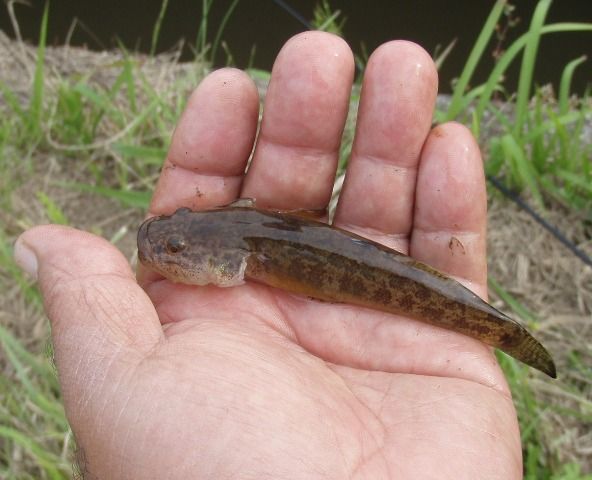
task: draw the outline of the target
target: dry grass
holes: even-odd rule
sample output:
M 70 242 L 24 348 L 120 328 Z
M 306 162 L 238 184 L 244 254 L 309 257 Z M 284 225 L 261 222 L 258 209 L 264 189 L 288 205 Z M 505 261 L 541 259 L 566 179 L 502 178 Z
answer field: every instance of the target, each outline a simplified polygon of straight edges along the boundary
M 573 255 L 528 215 L 513 205 L 496 198 L 490 202 L 488 234 L 489 271 L 491 276 L 539 318 L 537 335 L 549 349 L 556 360 L 559 377 L 556 381 L 550 382 L 537 375 L 530 379 L 530 385 L 539 404 L 548 408 L 542 412 L 541 427 L 550 447 L 562 462 L 573 461 L 580 464 L 583 472 L 592 472 L 592 378 L 590 369 L 592 365 L 592 269 Z M 546 211 L 544 215 L 588 254 L 592 254 L 592 229 L 576 217 L 560 209 Z M 494 295 L 493 304 L 503 309 L 503 302 L 495 301 Z M 579 366 L 574 365 L 574 356 Z

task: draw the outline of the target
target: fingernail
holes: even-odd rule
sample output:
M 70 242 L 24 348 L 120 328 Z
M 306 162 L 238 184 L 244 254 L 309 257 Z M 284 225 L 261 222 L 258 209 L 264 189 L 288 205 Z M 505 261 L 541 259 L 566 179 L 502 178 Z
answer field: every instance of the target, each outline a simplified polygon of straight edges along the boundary
M 37 280 L 38 274 L 38 260 L 33 250 L 19 237 L 16 241 L 14 247 L 14 253 L 13 253 L 15 261 L 20 268 L 30 276 L 33 280 Z

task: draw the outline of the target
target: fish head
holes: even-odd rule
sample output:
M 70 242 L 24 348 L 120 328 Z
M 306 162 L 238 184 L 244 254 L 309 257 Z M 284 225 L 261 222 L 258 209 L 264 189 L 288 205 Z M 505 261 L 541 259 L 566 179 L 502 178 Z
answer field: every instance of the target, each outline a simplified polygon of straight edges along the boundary
M 232 226 L 223 215 L 216 215 L 215 211 L 194 212 L 186 208 L 182 208 L 169 216 L 159 216 L 148 219 L 140 226 L 137 239 L 139 261 L 145 266 L 174 282 L 197 285 L 212 284 L 225 287 L 243 284 L 248 252 L 244 247 L 239 232 L 233 232 Z

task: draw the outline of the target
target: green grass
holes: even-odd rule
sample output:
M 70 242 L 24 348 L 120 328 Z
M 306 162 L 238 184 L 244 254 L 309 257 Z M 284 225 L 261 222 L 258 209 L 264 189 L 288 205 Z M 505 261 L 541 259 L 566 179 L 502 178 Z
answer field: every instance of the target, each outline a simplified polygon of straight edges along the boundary
M 0 377 L 0 458 L 0 477 L 4 479 L 32 479 L 45 478 L 58 480 L 71 478 L 72 470 L 72 459 L 67 444 L 72 441 L 71 433 L 63 411 L 57 379 L 51 363 L 43 356 L 35 355 L 27 351 L 20 342 L 4 327 L 0 326 L 0 346 L 4 355 L 7 359 L 11 372 L 10 376 L 4 372 Z M 24 457 L 23 461 L 13 461 L 19 457 Z
M 110 86 L 102 86 L 93 80 L 94 71 L 58 80 L 58 87 L 49 90 L 44 60 L 48 21 L 48 8 L 44 10 L 33 83 L 26 104 L 5 83 L 0 85 L 5 110 L 0 116 L 0 171 L 0 207 L 7 212 L 14 210 L 10 196 L 30 175 L 44 169 L 43 159 L 54 156 L 83 177 L 52 186 L 109 197 L 128 207 L 146 209 L 153 183 L 167 150 L 171 131 L 185 104 L 190 87 L 198 81 L 204 69 L 196 62 L 194 76 L 180 80 L 166 93 L 156 91 L 140 66 L 140 61 L 121 48 L 122 57 L 109 67 L 115 74 Z M 579 23 L 544 24 L 551 1 L 540 0 L 527 31 L 505 49 L 484 84 L 469 88 L 477 65 L 483 60 L 507 3 L 496 2 L 458 78 L 448 111 L 437 113 L 438 120 L 458 119 L 471 126 L 476 136 L 484 138 L 481 126 L 493 120 L 502 131 L 485 143 L 488 173 L 503 177 L 507 183 L 530 196 L 540 207 L 554 201 L 592 221 L 592 147 L 578 139 L 592 114 L 591 97 L 573 98 L 570 87 L 574 73 L 588 63 L 586 58 L 576 58 L 561 69 L 560 86 L 557 95 L 531 82 L 541 36 L 577 31 L 592 32 L 592 24 Z M 62 408 L 58 384 L 52 362 L 40 344 L 30 345 L 0 325 L 0 352 L 6 363 L 0 375 L 0 479 L 64 479 L 72 476 L 72 439 Z M 575 463 L 559 464 L 542 420 L 546 409 L 559 407 L 538 404 L 527 369 L 501 353 L 499 357 L 512 389 L 522 429 L 526 479 L 590 480 Z M 41 309 L 40 295 L 12 261 L 12 242 L 27 221 L 17 218 L 0 227 L 0 288 L 7 291 L 16 284 L 32 316 Z M 208 33 L 208 16 L 213 0 L 202 1 L 203 15 L 195 43 L 196 59 L 212 59 L 222 47 L 222 32 L 237 2 L 232 2 L 210 45 Z M 69 224 L 70 218 L 51 193 L 39 187 L 34 196 L 49 220 Z M 562 384 L 566 394 L 573 396 L 582 408 L 562 410 L 560 414 L 592 424 L 592 411 L 577 384 Z M 489 286 L 521 318 L 537 329 L 537 317 L 492 278 Z M 317 26 L 340 32 L 343 23 L 324 1 L 314 13 Z M 506 93 L 502 79 L 509 66 L 521 59 L 518 92 Z M 592 374 L 576 350 L 569 353 L 569 367 L 591 382 Z M 154 55 L 169 2 L 164 0 L 153 30 L 151 51 Z M 340 169 L 345 169 L 353 135 L 353 125 L 348 126 L 342 147 Z M 499 98 L 514 101 L 510 114 Z M 268 72 L 252 71 L 255 76 L 268 77 Z M 359 64 L 368 56 L 363 53 L 355 57 Z
M 155 178 L 166 152 L 173 127 L 183 109 L 190 90 L 202 77 L 203 69 L 196 61 L 195 71 L 173 85 L 173 92 L 156 92 L 140 67 L 142 61 L 120 49 L 123 57 L 110 66 L 114 79 L 107 87 L 93 80 L 94 70 L 65 78 L 52 78 L 55 88 L 49 90 L 44 60 L 48 20 L 47 7 L 41 22 L 41 40 L 38 47 L 32 87 L 26 104 L 5 84 L 0 83 L 0 93 L 4 105 L 0 120 L 0 205 L 7 213 L 13 210 L 12 195 L 31 176 L 41 176 L 46 168 L 44 159 L 59 158 L 62 165 L 85 178 L 85 183 L 73 181 L 61 186 L 49 178 L 49 187 L 88 192 L 109 197 L 122 203 L 142 210 L 146 209 Z M 0 378 L 0 478 L 8 480 L 41 479 L 70 479 L 73 474 L 73 438 L 64 414 L 57 378 L 51 359 L 46 352 L 47 332 L 34 340 L 16 336 L 1 324 L 0 329 L 0 357 L 3 363 Z M 16 235 L 29 224 L 26 218 L 11 215 L 8 222 L 0 224 L 0 287 L 5 293 L 18 288 L 28 315 L 41 319 L 41 299 L 37 290 L 12 260 L 12 244 Z M 58 201 L 41 184 L 32 195 L 48 220 L 54 223 L 68 224 L 71 220 Z M 121 231 L 112 235 L 112 241 L 118 241 Z M 154 43 L 158 35 L 155 28 Z
M 519 191 L 525 190 L 541 208 L 550 197 L 592 220 L 592 173 L 590 165 L 592 146 L 580 140 L 586 121 L 592 114 L 592 100 L 588 93 L 582 98 L 570 100 L 570 86 L 575 70 L 586 61 L 585 57 L 574 59 L 564 67 L 560 82 L 559 95 L 535 87 L 532 80 L 537 58 L 538 46 L 543 35 L 577 32 L 592 32 L 592 23 L 560 23 L 545 25 L 545 19 L 551 4 L 551 0 L 540 0 L 533 14 L 528 31 L 512 43 L 498 59 L 485 84 L 468 89 L 468 85 L 489 44 L 506 6 L 506 1 L 497 0 L 477 40 L 455 87 L 447 112 L 438 112 L 438 120 L 458 119 L 472 125 L 475 136 L 481 138 L 481 128 L 487 115 L 494 115 L 503 132 L 488 140 L 487 174 L 503 176 L 509 185 Z M 504 92 L 503 79 L 507 70 L 521 53 L 522 57 L 517 93 L 508 96 L 514 107 L 508 112 L 505 103 L 492 101 L 494 94 Z

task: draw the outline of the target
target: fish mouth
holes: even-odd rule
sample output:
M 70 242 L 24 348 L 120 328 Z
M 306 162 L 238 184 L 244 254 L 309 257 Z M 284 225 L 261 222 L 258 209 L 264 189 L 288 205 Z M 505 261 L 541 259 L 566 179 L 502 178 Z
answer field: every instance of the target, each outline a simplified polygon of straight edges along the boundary
M 152 222 L 160 217 L 156 216 L 148 219 L 143 222 L 138 229 L 137 240 L 138 258 L 141 263 L 145 265 L 150 266 L 153 262 L 153 251 L 152 244 L 150 238 L 149 232 L 149 228 Z

